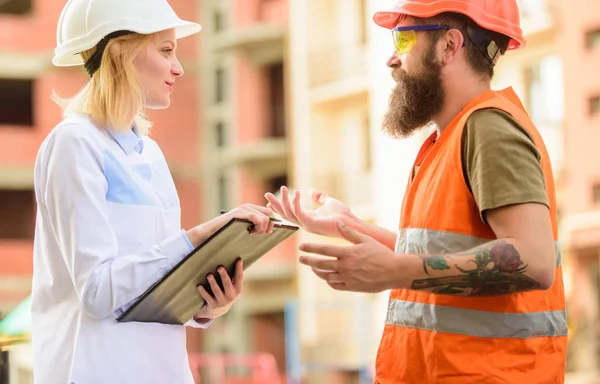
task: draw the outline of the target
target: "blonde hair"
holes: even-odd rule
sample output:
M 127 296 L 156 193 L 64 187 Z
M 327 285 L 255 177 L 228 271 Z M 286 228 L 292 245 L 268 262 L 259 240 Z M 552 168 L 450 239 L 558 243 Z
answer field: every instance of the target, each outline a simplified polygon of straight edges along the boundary
M 153 36 L 134 33 L 112 39 L 108 43 L 102 55 L 100 67 L 84 87 L 76 96 L 70 99 L 61 99 L 54 93 L 54 100 L 62 108 L 64 117 L 74 114 L 87 114 L 99 127 L 111 129 L 117 131 L 126 131 L 132 128 L 131 124 L 133 120 L 142 134 L 147 134 L 151 125 L 144 112 L 146 97 L 144 90 L 138 80 L 137 71 L 133 63 L 136 56 L 140 53 L 144 46 Z M 82 60 L 87 61 L 97 49 L 95 47 L 81 53 Z

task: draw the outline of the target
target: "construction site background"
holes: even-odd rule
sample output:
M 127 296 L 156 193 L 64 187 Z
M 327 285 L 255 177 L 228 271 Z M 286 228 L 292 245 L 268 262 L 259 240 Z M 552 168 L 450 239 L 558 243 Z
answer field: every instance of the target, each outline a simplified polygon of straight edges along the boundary
M 379 129 L 393 82 L 384 61 L 394 51 L 390 34 L 370 21 L 375 11 L 392 6 L 396 0 L 169 0 L 178 15 L 204 25 L 201 34 L 181 41 L 178 53 L 187 74 L 177 84 L 170 110 L 150 112 L 154 127 L 151 134 L 164 151 L 180 195 L 183 227 L 188 228 L 242 202 L 265 203 L 263 193 L 287 185 L 304 192 L 315 186 L 351 205 L 356 215 L 388 228 L 396 228 L 405 180 L 425 132 L 403 141 L 389 139 Z M 524 49 L 507 53 L 497 67 L 493 88 L 514 87 L 546 140 L 557 182 L 560 216 L 560 240 L 568 300 L 569 326 L 568 383 L 600 383 L 600 169 L 600 14 L 600 2 L 585 0 L 520 0 L 522 23 L 528 43 Z M 372 295 L 336 292 L 313 276 L 310 270 L 299 265 L 297 245 L 315 238 L 301 231 L 248 270 L 242 297 L 230 312 L 206 330 L 188 330 L 190 361 L 199 383 L 219 384 L 298 383 L 357 384 L 372 383 L 374 360 L 386 313 L 387 293 Z M 31 349 L 27 341 L 27 309 L 32 269 L 32 242 L 36 206 L 33 191 L 33 165 L 39 144 L 61 118 L 60 109 L 50 100 L 53 90 L 62 96 L 73 95 L 87 80 L 82 68 L 54 68 L 51 63 L 59 14 L 67 0 L 0 0 L 0 318 L 12 316 L 24 331 L 24 342 L 8 347 L 15 340 L 3 335 L 1 361 L 9 361 L 0 371 L 14 384 L 31 384 Z

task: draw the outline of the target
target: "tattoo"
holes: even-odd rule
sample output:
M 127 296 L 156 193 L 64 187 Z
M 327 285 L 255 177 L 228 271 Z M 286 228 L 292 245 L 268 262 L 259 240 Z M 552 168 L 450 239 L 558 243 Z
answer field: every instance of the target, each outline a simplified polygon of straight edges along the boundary
M 499 295 L 536 289 L 540 289 L 540 284 L 526 275 L 527 267 L 523 262 L 519 253 L 513 245 L 503 240 L 497 240 L 469 251 L 454 255 L 418 255 L 423 261 L 423 267 L 426 274 L 431 276 L 428 269 L 440 271 L 452 269 L 447 263 L 457 256 L 465 256 L 460 260 L 467 260 L 461 269 L 458 265 L 454 266 L 460 274 L 452 276 L 426 278 L 413 281 L 410 289 L 419 290 L 427 290 L 434 293 L 443 294 L 469 296 L 484 296 Z M 466 267 L 471 264 L 475 265 L 471 268 Z

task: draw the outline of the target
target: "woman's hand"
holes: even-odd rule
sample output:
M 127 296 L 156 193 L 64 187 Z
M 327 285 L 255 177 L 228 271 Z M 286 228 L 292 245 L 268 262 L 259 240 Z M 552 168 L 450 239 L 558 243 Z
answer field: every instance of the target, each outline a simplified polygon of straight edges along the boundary
M 250 234 L 254 235 L 267 234 L 272 232 L 274 224 L 269 218 L 275 213 L 270 209 L 262 206 L 251 204 L 243 204 L 231 210 L 224 214 L 220 215 L 205 223 L 186 231 L 186 235 L 195 248 L 233 218 L 245 219 L 251 221 L 253 224 Z
M 243 263 L 241 259 L 237 261 L 233 281 L 229 276 L 223 266 L 218 269 L 223 287 L 222 291 L 214 276 L 210 273 L 208 279 L 213 296 L 202 286 L 198 286 L 198 290 L 206 303 L 202 309 L 193 318 L 199 322 L 206 322 L 207 319 L 213 319 L 221 316 L 228 312 L 231 307 L 242 291 L 243 277 Z

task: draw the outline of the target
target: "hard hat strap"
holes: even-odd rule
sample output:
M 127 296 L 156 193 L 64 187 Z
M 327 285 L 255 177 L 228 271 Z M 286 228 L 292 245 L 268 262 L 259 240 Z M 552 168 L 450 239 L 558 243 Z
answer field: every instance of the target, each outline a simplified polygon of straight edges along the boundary
M 127 31 L 123 30 L 114 32 L 107 35 L 96 45 L 96 50 L 85 63 L 84 66 L 90 77 L 100 68 L 102 57 L 105 49 L 108 43 L 111 39 L 134 33 L 131 31 Z

